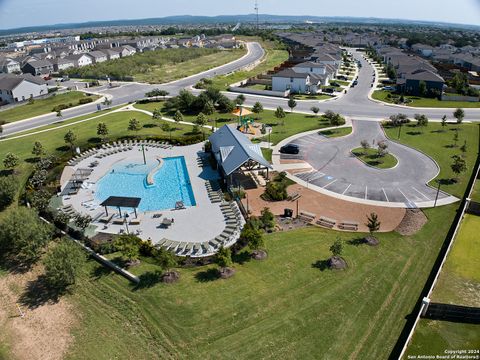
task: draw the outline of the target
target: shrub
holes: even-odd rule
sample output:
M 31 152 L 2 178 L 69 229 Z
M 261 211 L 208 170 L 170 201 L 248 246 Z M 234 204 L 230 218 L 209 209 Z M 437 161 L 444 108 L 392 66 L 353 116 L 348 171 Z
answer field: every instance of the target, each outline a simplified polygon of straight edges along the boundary
M 93 98 L 89 97 L 85 97 L 87 98 L 81 98 L 78 102 L 79 105 L 87 104 L 93 102 Z
M 15 198 L 17 192 L 18 186 L 17 187 L 18 181 L 13 175 L 8 176 L 0 177 L 0 211 L 11 205 Z

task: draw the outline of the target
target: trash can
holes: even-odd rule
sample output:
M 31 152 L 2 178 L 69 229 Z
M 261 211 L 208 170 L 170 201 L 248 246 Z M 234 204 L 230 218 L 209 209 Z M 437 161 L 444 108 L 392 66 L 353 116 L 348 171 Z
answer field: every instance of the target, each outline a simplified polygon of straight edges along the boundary
M 293 210 L 288 208 L 285 208 L 284 211 L 284 217 L 289 217 L 289 218 L 293 217 Z

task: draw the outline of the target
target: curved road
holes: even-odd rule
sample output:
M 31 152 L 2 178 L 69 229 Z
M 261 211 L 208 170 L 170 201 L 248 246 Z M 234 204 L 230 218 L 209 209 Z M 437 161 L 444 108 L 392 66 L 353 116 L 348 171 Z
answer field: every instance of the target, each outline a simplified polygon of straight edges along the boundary
M 310 113 L 311 106 L 318 106 L 322 112 L 331 110 L 358 120 L 364 119 L 375 120 L 385 119 L 393 114 L 404 113 L 412 117 L 417 113 L 423 113 L 431 119 L 438 120 L 444 115 L 453 120 L 452 113 L 454 109 L 413 108 L 384 104 L 369 99 L 368 95 L 372 89 L 371 86 L 374 70 L 373 66 L 366 61 L 360 52 L 351 49 L 354 58 L 363 63 L 358 75 L 358 85 L 354 88 L 349 88 L 347 93 L 338 98 L 327 101 L 297 101 L 296 112 L 303 112 Z M 112 89 L 105 86 L 94 89 L 99 93 L 111 96 L 113 105 L 118 105 L 132 102 L 144 97 L 145 93 L 155 88 L 165 89 L 174 95 L 184 88 L 190 88 L 202 78 L 230 73 L 259 61 L 264 56 L 264 49 L 257 43 L 247 43 L 249 52 L 242 58 L 214 69 L 182 79 L 165 84 L 154 85 L 135 83 L 127 83 Z M 75 109 L 65 110 L 63 118 L 59 120 L 54 114 L 40 117 L 35 119 L 22 121 L 5 125 L 3 135 L 8 135 L 95 112 L 97 106 L 92 104 Z M 266 109 L 275 109 L 278 105 L 288 109 L 287 103 L 288 99 L 249 95 L 245 95 L 246 99 L 245 104 L 251 106 L 257 101 L 261 102 Z M 465 119 L 471 121 L 480 121 L 480 108 L 475 109 L 465 109 L 466 115 Z M 228 97 L 234 98 L 239 94 L 224 92 Z

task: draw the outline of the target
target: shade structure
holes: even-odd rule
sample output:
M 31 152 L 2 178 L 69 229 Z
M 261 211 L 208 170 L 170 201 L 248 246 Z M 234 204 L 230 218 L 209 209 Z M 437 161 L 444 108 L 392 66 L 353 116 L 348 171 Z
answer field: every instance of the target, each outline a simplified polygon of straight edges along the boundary
M 240 107 L 241 108 L 236 108 L 231 114 L 235 116 L 241 117 L 245 116 L 250 115 L 253 113 L 247 109 Z
M 107 207 L 117 207 L 119 211 L 119 215 L 122 216 L 121 212 L 121 208 L 133 208 L 135 213 L 135 217 L 137 217 L 137 213 L 136 210 L 141 201 L 141 198 L 135 197 L 126 197 L 114 196 L 110 196 L 100 204 L 101 206 L 105 207 L 105 211 L 108 216 L 108 212 Z

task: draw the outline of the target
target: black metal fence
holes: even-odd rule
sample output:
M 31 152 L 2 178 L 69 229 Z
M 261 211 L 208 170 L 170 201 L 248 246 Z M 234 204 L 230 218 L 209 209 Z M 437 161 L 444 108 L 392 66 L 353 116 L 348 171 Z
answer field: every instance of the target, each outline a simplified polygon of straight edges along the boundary
M 427 311 L 424 317 L 429 319 L 436 320 L 441 320 L 448 321 L 465 323 L 480 324 L 480 308 L 463 306 L 447 304 L 437 303 L 430 303 L 428 307 Z

